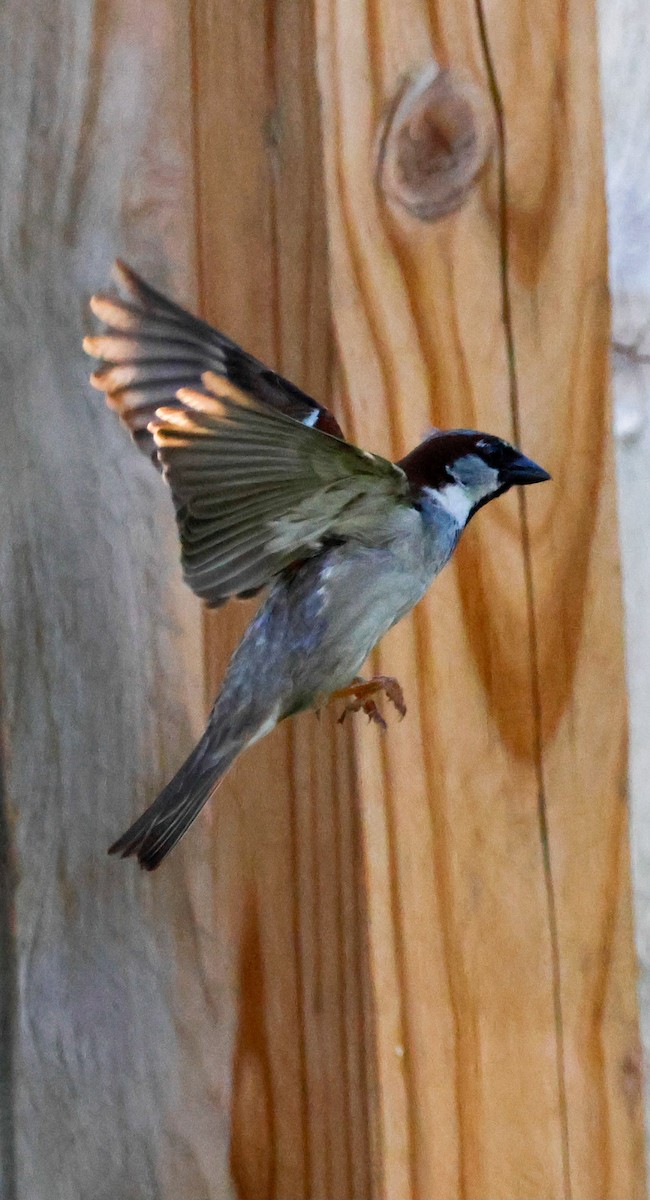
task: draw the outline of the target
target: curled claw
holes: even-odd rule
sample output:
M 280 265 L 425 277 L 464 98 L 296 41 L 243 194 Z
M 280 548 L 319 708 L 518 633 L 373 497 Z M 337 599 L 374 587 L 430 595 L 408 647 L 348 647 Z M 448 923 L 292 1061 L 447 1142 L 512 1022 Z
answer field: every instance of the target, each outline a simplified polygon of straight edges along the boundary
M 362 711 L 368 716 L 369 721 L 379 724 L 384 730 L 388 727 L 372 696 L 383 693 L 394 706 L 402 719 L 406 712 L 406 707 L 401 686 L 395 678 L 384 676 L 377 676 L 367 682 L 360 678 L 356 680 L 348 687 L 333 693 L 330 699 L 350 699 L 339 719 L 339 723 L 343 723 L 348 713 Z
M 361 710 L 367 715 L 370 723 L 376 723 L 383 729 L 387 729 L 387 724 L 376 704 L 371 698 L 359 698 L 352 701 L 347 704 L 338 720 L 338 724 L 343 724 L 348 714 L 357 712 Z
M 406 714 L 407 709 L 404 698 L 403 690 L 397 679 L 390 677 L 381 676 L 377 677 L 380 682 L 386 696 L 391 702 L 397 710 L 401 721 Z

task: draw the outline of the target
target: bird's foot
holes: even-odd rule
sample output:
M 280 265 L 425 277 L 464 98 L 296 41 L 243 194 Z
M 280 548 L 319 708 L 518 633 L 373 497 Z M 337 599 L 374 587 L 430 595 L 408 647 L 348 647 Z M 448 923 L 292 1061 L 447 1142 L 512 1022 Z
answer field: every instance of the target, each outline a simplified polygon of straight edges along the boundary
M 350 699 L 338 720 L 342 724 L 348 714 L 363 711 L 371 721 L 386 729 L 387 724 L 372 696 L 383 693 L 388 698 L 397 710 L 401 720 L 407 711 L 401 686 L 395 678 L 384 676 L 375 676 L 370 680 L 366 681 L 359 677 L 349 686 L 333 693 L 329 699 Z

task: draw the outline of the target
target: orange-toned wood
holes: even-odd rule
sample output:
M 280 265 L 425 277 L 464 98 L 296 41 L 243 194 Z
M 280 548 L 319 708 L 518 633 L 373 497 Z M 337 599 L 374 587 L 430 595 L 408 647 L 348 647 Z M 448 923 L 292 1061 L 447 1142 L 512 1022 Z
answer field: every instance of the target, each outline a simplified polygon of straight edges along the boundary
M 625 707 L 617 544 L 607 391 L 608 305 L 594 12 L 588 2 L 546 7 L 486 5 L 485 19 L 506 126 L 509 295 L 517 359 L 518 401 L 509 394 L 500 274 L 500 211 L 496 162 L 459 215 L 429 227 L 387 209 L 372 186 L 376 123 L 404 71 L 432 58 L 465 71 L 489 93 L 485 51 L 474 5 L 316 0 L 335 330 L 345 381 L 345 416 L 362 444 L 397 457 L 431 424 L 479 427 L 511 437 L 519 424 L 525 449 L 553 471 L 554 483 L 527 496 L 522 508 L 514 495 L 480 513 L 428 600 L 382 644 L 376 666 L 401 677 L 412 711 L 385 740 L 359 729 L 355 740 L 366 865 L 370 972 L 375 999 L 379 1140 L 375 1161 L 379 1194 L 388 1197 L 630 1197 L 644 1194 L 634 955 L 631 931 L 625 786 Z
M 331 295 L 340 365 L 335 387 L 349 431 L 363 444 L 398 457 L 430 425 L 475 425 L 511 437 L 519 424 L 525 448 L 553 471 L 555 483 L 519 503 L 512 495 L 481 513 L 428 600 L 383 643 L 376 665 L 404 683 L 411 712 L 385 736 L 359 722 L 351 733 L 307 715 L 258 746 L 239 763 L 183 850 L 194 887 L 193 927 L 202 932 L 205 996 L 227 998 L 217 1041 L 220 1119 L 231 1124 L 231 1177 L 236 1196 L 504 1198 L 641 1196 L 644 1189 L 625 803 L 623 790 L 625 717 L 605 355 L 608 333 L 600 134 L 593 15 L 588 5 L 513 13 L 493 5 L 485 14 L 508 137 L 509 291 L 520 397 L 511 397 L 502 314 L 500 216 L 496 159 L 459 214 L 431 227 L 386 209 L 373 183 L 378 122 L 404 71 L 432 58 L 467 72 L 492 104 L 477 8 L 317 0 L 315 32 L 306 6 L 271 2 L 261 11 L 194 0 L 193 27 L 200 292 L 204 314 L 323 399 L 332 388 L 319 119 L 313 72 L 316 46 L 321 93 Z M 252 607 L 234 607 L 208 618 L 208 701 Z M 211 819 L 211 848 L 197 878 L 196 854 Z M 364 887 L 360 878 L 356 794 L 360 797 Z
M 231 1123 L 231 1173 L 237 1197 L 338 1198 L 371 1195 L 371 1170 L 368 1072 L 372 1071 L 371 1004 L 363 1001 L 364 921 L 359 892 L 357 819 L 352 793 L 351 733 L 324 714 L 319 721 L 310 713 L 277 731 L 238 762 L 210 808 L 213 867 L 201 886 L 204 913 L 232 964 L 232 1008 L 224 1012 L 233 1059 L 231 1088 L 218 1096 L 223 1121 Z M 315 73 L 315 41 L 310 6 L 286 0 L 261 6 L 194 0 L 197 197 L 201 296 L 204 315 L 306 389 L 326 399 L 331 389 L 331 343 L 321 147 Z M 207 700 L 212 703 L 227 659 L 255 606 L 238 602 L 206 618 Z M 187 838 L 187 863 L 206 834 L 205 822 Z M 214 951 L 205 950 L 214 968 Z

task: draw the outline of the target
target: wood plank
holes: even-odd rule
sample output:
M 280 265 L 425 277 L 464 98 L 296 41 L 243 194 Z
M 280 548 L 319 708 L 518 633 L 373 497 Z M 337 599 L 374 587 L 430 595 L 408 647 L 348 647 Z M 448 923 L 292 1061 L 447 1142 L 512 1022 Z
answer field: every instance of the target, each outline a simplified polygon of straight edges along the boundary
M 372 165 L 378 117 L 394 93 L 401 73 L 433 57 L 488 84 L 474 7 L 316 0 L 335 328 L 346 384 L 345 414 L 363 445 L 397 456 L 430 424 L 482 427 L 512 438 L 517 415 L 524 447 L 553 471 L 555 484 L 530 495 L 522 511 L 513 496 L 489 507 L 468 531 L 459 553 L 426 602 L 382 644 L 376 665 L 406 683 L 411 717 L 379 744 L 371 732 L 356 736 L 368 888 L 371 976 L 375 987 L 380 1108 L 379 1193 L 387 1197 L 626 1197 L 643 1194 L 633 945 L 630 931 L 627 829 L 624 795 L 625 715 L 617 545 L 607 399 L 608 314 L 595 35 L 592 7 L 580 1 L 540 9 L 490 3 L 486 17 L 506 120 L 510 282 L 520 396 L 517 414 L 511 409 L 501 312 L 498 189 L 494 167 L 457 217 L 429 227 L 386 210 L 373 189 Z M 531 546 L 533 608 L 526 584 L 526 536 Z
M 160 285 L 191 300 L 193 281 L 193 214 L 188 27 L 183 11 L 170 0 L 141 4 L 21 3 L 10 1 L 3 11 L 0 242 L 2 253 L 0 345 L 3 385 L 0 491 L 4 517 L 1 543 L 2 723 L 6 797 L 17 880 L 14 900 L 19 1006 L 13 1013 L 12 1076 L 3 1075 L 3 1198 L 15 1200 L 91 1197 L 227 1196 L 227 1129 L 188 1118 L 209 1110 L 218 1075 L 209 1051 L 216 1039 L 213 1013 L 201 995 L 192 1007 L 175 989 L 175 974 L 198 979 L 196 936 L 182 915 L 189 902 L 180 855 L 165 874 L 149 879 L 106 857 L 107 844 L 154 795 L 190 747 L 203 714 L 200 611 L 181 583 L 172 509 L 164 488 L 87 383 L 88 364 L 80 350 L 88 294 L 106 282 L 113 255 L 121 252 Z M 3 973 L 3 1004 L 17 1001 Z M 203 1069 L 194 1071 L 186 1049 L 190 1043 Z
M 238 762 L 212 807 L 213 866 L 209 901 L 238 958 L 229 1020 L 234 1060 L 231 1100 L 225 1091 L 218 1101 L 232 1124 L 231 1170 L 238 1197 L 322 1197 L 369 1196 L 371 1169 L 364 1046 L 371 1015 L 363 1001 L 363 922 L 359 896 L 357 835 L 349 731 L 310 714 L 277 731 Z M 290 0 L 270 0 L 264 5 L 196 0 L 194 12 L 201 296 L 204 315 L 304 387 L 327 401 L 330 390 L 331 345 L 318 106 L 315 82 L 314 34 L 309 7 Z M 207 699 L 211 705 L 228 658 L 254 608 L 250 604 L 236 604 L 209 617 L 206 626 L 208 661 Z M 195 851 L 206 827 L 187 836 Z

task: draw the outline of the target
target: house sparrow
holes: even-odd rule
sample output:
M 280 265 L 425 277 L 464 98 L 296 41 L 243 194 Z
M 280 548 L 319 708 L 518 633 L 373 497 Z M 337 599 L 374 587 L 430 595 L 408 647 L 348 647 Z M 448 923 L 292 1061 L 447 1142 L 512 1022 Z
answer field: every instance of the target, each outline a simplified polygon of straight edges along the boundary
M 347 442 L 332 413 L 214 329 L 165 298 L 119 262 L 114 274 L 121 294 L 92 297 L 91 311 L 106 325 L 106 332 L 84 340 L 84 349 L 101 363 L 90 379 L 126 423 L 141 447 L 161 466 L 175 502 L 185 580 L 211 607 L 268 588 L 267 595 L 232 657 L 202 738 L 166 788 L 108 852 L 125 856 L 136 854 L 142 866 L 152 871 L 181 838 L 238 755 L 288 717 L 337 695 L 383 723 L 372 696 L 383 689 L 403 714 L 402 690 L 392 679 L 359 680 L 358 671 L 374 646 L 419 600 L 450 557 L 467 522 L 486 503 L 514 486 L 549 480 L 548 473 L 502 439 L 472 430 L 435 431 L 396 465 Z

